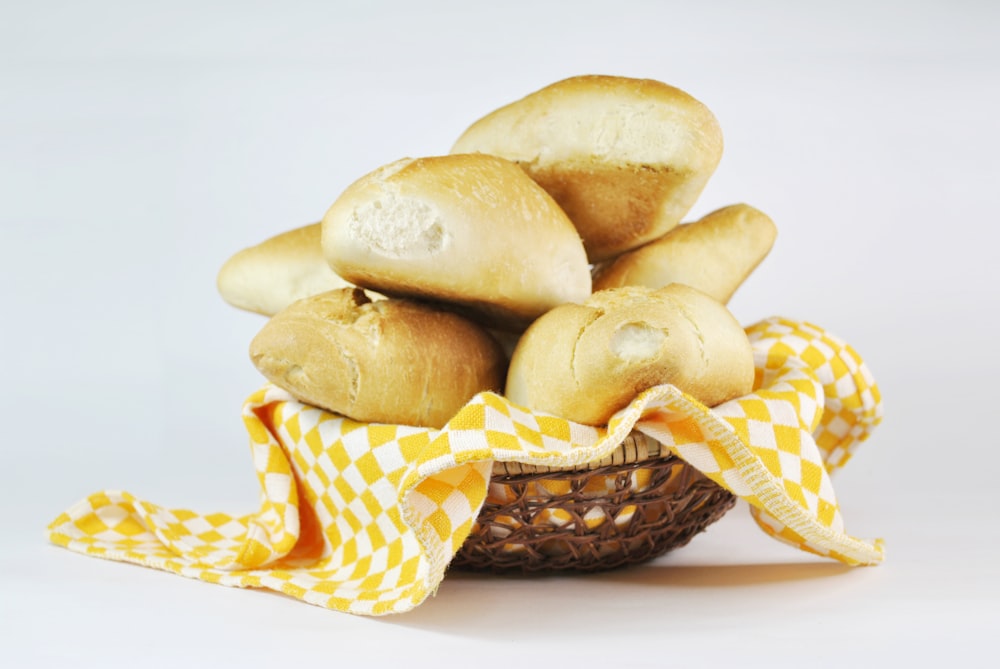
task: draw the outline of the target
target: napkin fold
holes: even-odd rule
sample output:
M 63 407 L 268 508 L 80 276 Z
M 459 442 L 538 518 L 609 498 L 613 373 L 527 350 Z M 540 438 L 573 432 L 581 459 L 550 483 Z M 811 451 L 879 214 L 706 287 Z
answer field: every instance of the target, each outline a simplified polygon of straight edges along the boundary
M 494 460 L 570 468 L 605 458 L 635 429 L 652 437 L 721 486 L 748 502 L 756 522 L 768 535 L 806 551 L 852 565 L 874 565 L 883 559 L 882 541 L 866 541 L 846 534 L 830 475 L 845 464 L 882 418 L 880 393 L 864 362 L 850 346 L 816 326 L 775 316 L 747 329 L 755 353 L 756 391 L 710 409 L 669 384 L 650 388 L 614 416 L 607 427 L 590 427 L 524 409 L 493 393 L 479 393 L 440 430 L 394 425 L 361 423 L 302 403 L 269 383 L 247 398 L 242 411 L 260 488 L 260 509 L 244 516 L 163 508 L 123 491 L 103 491 L 78 502 L 48 525 L 51 542 L 87 555 L 140 564 L 222 585 L 267 588 L 319 606 L 357 614 L 377 615 L 411 610 L 437 589 L 451 560 L 468 535 L 484 501 Z

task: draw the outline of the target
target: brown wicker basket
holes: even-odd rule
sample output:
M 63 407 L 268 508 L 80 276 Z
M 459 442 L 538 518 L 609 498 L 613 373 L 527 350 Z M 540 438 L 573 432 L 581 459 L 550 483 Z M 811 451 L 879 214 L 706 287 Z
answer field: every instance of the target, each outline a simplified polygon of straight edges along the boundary
M 735 505 L 735 497 L 676 456 L 660 449 L 660 443 L 636 431 L 610 456 L 583 469 L 563 470 L 513 463 L 495 463 L 486 502 L 471 533 L 451 563 L 453 568 L 498 573 L 546 573 L 564 571 L 586 572 L 601 571 L 646 561 L 682 546 Z

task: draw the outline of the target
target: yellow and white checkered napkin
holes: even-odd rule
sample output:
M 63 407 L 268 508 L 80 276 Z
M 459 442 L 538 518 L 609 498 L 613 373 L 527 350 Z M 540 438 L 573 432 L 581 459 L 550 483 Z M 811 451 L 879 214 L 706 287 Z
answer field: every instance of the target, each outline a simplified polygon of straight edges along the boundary
M 246 401 L 243 413 L 261 490 L 260 510 L 244 517 L 165 509 L 123 492 L 106 490 L 78 503 L 49 524 L 51 541 L 84 554 L 137 563 L 224 585 L 269 588 L 324 607 L 365 615 L 407 611 L 422 602 L 441 583 L 450 560 L 468 535 L 485 498 L 494 460 L 567 467 L 605 458 L 634 428 L 653 437 L 719 484 L 748 501 L 759 526 L 770 535 L 808 551 L 856 566 L 882 561 L 882 546 L 846 535 L 830 477 L 881 419 L 880 395 L 865 365 L 849 346 L 815 326 L 774 317 L 747 329 L 755 350 L 758 391 L 710 409 L 669 385 L 648 389 L 614 417 L 606 429 L 579 425 L 556 417 L 529 412 L 490 392 L 477 395 L 442 430 L 356 422 L 298 402 L 280 389 L 267 384 Z

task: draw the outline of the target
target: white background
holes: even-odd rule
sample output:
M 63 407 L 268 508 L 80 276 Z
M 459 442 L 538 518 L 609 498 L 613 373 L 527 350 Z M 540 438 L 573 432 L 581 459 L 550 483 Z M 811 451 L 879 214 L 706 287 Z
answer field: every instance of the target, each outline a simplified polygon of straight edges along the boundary
M 997 384 L 1000 107 L 1000 4 L 983 0 L 928 2 L 333 2 L 8 2 L 0 22 L 0 351 L 3 361 L 0 496 L 0 643 L 7 666 L 277 666 L 297 662 L 364 668 L 395 660 L 410 666 L 798 666 L 993 666 L 1000 616 Z M 720 119 L 727 143 L 721 166 L 689 218 L 741 200 L 770 213 L 780 231 L 775 249 L 730 305 L 745 324 L 775 313 L 816 322 L 850 342 L 869 362 L 885 398 L 886 420 L 835 482 L 850 533 L 886 539 L 889 558 L 878 568 L 848 569 L 771 541 L 740 507 L 683 550 L 640 568 L 612 574 L 530 581 L 449 575 L 435 597 L 407 615 L 375 619 L 339 614 L 265 592 L 230 589 L 70 553 L 46 543 L 44 528 L 60 512 L 88 493 L 120 487 L 167 506 L 246 513 L 257 508 L 257 486 L 239 413 L 242 402 L 261 382 L 245 351 L 264 319 L 232 309 L 215 294 L 215 273 L 228 256 L 273 234 L 317 220 L 350 181 L 395 158 L 445 153 L 467 125 L 488 111 L 566 76 L 588 73 L 651 77 L 679 86 L 705 102 Z

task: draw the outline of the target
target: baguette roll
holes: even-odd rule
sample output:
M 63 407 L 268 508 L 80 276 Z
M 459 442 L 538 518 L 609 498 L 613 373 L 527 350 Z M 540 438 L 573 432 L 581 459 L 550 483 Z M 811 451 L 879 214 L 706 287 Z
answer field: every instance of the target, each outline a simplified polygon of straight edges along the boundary
M 562 305 L 536 320 L 521 338 L 513 354 L 507 376 L 506 395 L 511 401 L 534 410 L 548 412 L 582 424 L 604 425 L 642 391 L 659 384 L 671 384 L 710 407 L 751 392 L 754 380 L 753 354 L 745 331 L 723 305 L 694 289 L 679 283 L 656 290 L 639 287 L 617 288 L 594 293 L 584 304 Z
M 297 300 L 331 290 L 351 286 L 351 284 L 336 274 L 325 260 L 321 246 L 321 224 L 315 223 L 284 232 L 234 254 L 222 266 L 217 276 L 217 290 L 224 300 L 234 307 L 268 316 L 273 316 Z
M 675 227 L 662 237 L 617 258 L 595 272 L 594 290 L 633 285 L 658 288 L 674 283 L 682 283 L 700 290 L 723 304 L 728 303 L 737 289 L 770 252 L 777 235 L 777 230 L 772 220 L 764 213 L 748 205 L 738 204 L 717 210 L 694 222 Z
M 305 403 L 361 421 L 440 428 L 478 392 L 489 390 L 498 391 L 503 387 L 506 359 L 498 343 L 480 326 L 460 316 L 419 303 L 397 299 L 370 300 L 360 288 L 345 288 L 302 299 L 271 318 L 252 340 L 249 354 L 254 365 L 267 379 Z
M 722 132 L 716 119 L 706 106 L 682 90 L 657 81 L 609 76 L 593 75 L 570 78 L 553 84 L 488 114 L 469 127 L 454 144 L 452 153 L 487 153 L 515 161 L 559 203 L 579 230 L 590 262 L 600 262 L 661 236 L 680 222 L 699 196 L 722 156 Z
M 578 233 L 559 206 L 512 162 L 486 155 L 453 155 L 399 160 L 366 175 L 347 188 L 323 218 L 322 244 L 325 257 L 336 273 L 355 284 L 389 295 L 413 297 L 446 303 L 494 327 L 516 331 L 555 305 L 584 300 L 591 292 L 590 269 Z

